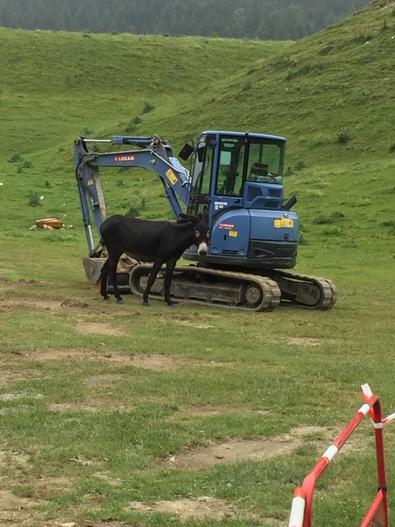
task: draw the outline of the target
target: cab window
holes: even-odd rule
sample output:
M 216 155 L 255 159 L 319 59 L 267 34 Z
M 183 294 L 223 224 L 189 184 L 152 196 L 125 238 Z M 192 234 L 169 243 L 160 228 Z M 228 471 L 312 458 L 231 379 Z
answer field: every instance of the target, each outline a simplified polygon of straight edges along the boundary
M 216 188 L 216 195 L 233 196 L 241 196 L 242 192 L 243 175 L 246 144 L 243 140 L 222 138 L 220 144 L 219 161 Z
M 279 146 L 275 144 L 254 143 L 250 143 L 249 148 L 249 156 L 247 172 L 247 180 L 270 183 L 281 183 L 280 163 L 281 161 L 281 150 Z

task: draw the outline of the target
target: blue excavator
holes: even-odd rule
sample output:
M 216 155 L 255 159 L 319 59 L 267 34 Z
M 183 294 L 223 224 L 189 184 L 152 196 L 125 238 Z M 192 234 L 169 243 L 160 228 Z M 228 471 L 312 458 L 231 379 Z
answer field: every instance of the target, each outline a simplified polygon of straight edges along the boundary
M 286 139 L 276 135 L 223 131 L 203 131 L 196 142 L 188 141 L 176 158 L 170 144 L 159 137 L 116 136 L 106 139 L 77 138 L 74 143 L 75 174 L 89 253 L 83 263 L 88 280 L 93 283 L 98 280 L 106 255 L 99 238 L 99 227 L 107 216 L 99 169 L 106 167 L 144 168 L 158 174 L 175 219 L 183 212 L 194 214 L 202 213 L 208 215 L 210 230 L 209 253 L 203 258 L 198 257 L 196 248 L 190 247 L 182 257 L 196 263 L 176 267 L 172 284 L 172 298 L 176 301 L 186 301 L 258 311 L 271 311 L 281 303 L 323 310 L 331 308 L 336 303 L 336 288 L 332 280 L 296 274 L 289 271 L 296 263 L 299 229 L 298 215 L 290 209 L 296 202 L 295 196 L 284 199 L 283 179 Z M 117 271 L 117 284 L 122 291 L 142 295 L 151 266 L 131 259 L 124 254 Z M 159 275 L 151 293 L 160 297 L 163 284 Z M 185 169 L 179 158 L 185 162 L 191 158 L 190 170 Z M 91 216 L 93 216 L 96 232 L 92 231 Z M 107 287 L 110 294 L 113 286 L 108 282 Z

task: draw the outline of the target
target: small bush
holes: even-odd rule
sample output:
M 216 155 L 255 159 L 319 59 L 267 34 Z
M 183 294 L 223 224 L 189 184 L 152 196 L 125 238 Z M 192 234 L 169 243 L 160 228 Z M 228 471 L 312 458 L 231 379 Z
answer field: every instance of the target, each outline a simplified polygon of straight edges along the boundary
M 84 128 L 83 128 L 80 135 L 84 137 L 86 137 L 94 134 L 94 131 L 91 129 L 87 127 L 86 127 Z
M 286 171 L 285 169 L 284 177 L 288 177 L 292 176 L 292 168 L 291 166 L 287 166 Z
M 121 179 L 119 180 L 115 183 L 116 188 L 117 187 L 124 187 L 125 185 L 124 181 L 122 180 L 124 179 Z
M 130 206 L 126 213 L 124 214 L 127 216 L 135 217 L 139 217 L 144 209 L 146 204 L 145 198 L 142 198 L 141 202 L 139 205 L 135 206 Z
M 347 129 L 342 129 L 337 135 L 337 143 L 339 144 L 343 144 L 343 145 L 348 143 L 351 141 L 351 137 Z
M 32 168 L 33 165 L 32 164 L 30 161 L 24 161 L 22 165 L 22 168 L 27 169 Z
M 125 127 L 124 131 L 127 133 L 131 133 L 135 131 L 136 129 L 136 125 L 131 122 Z
M 51 185 L 50 181 L 46 180 L 44 184 L 44 187 L 47 188 L 51 188 L 52 185 Z
M 298 171 L 303 170 L 305 167 L 305 163 L 301 160 L 300 160 L 296 162 L 295 166 L 295 170 Z
M 155 106 L 148 100 L 144 102 L 144 105 L 142 113 L 145 114 L 150 112 L 154 110 L 155 108 Z
M 391 234 L 395 234 L 395 220 L 389 220 L 381 223 L 382 226 L 389 228 L 389 230 Z
M 18 153 L 16 153 L 12 155 L 8 160 L 9 163 L 14 163 L 19 162 L 23 160 L 22 156 Z
M 323 230 L 322 233 L 323 235 L 330 236 L 338 236 L 342 234 L 342 232 L 337 226 L 329 228 Z
M 242 86 L 241 91 L 244 92 L 249 91 L 251 89 L 252 85 L 250 81 L 246 81 Z
M 31 191 L 28 197 L 28 205 L 31 207 L 37 207 L 41 206 L 40 196 L 35 192 Z
M 137 125 L 142 123 L 142 121 L 141 117 L 137 115 L 138 116 L 133 117 L 133 119 L 131 121 L 132 123 Z
M 312 223 L 319 225 L 329 224 L 333 224 L 344 218 L 345 216 L 342 212 L 336 211 L 335 211 L 328 215 L 321 215 L 314 219 Z

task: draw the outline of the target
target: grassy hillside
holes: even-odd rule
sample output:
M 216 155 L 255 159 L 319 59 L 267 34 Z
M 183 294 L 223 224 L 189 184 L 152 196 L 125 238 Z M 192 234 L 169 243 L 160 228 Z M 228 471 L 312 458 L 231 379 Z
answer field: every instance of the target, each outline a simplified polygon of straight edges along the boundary
M 71 161 L 71 150 L 74 138 L 80 135 L 97 136 L 106 131 L 113 135 L 120 133 L 147 133 L 181 137 L 183 123 L 179 122 L 178 107 L 183 102 L 188 103 L 215 89 L 216 82 L 243 68 L 249 61 L 270 57 L 287 47 L 287 43 L 271 43 L 215 39 L 148 37 L 113 35 L 76 34 L 38 31 L 32 32 L 1 29 L 0 34 L 0 67 L 2 74 L 0 89 L 0 106 L 2 114 L 0 129 L 2 140 L 0 162 L 3 186 L 4 212 L 5 217 L 3 227 L 17 233 L 31 224 L 37 211 L 25 206 L 30 192 L 42 195 L 45 190 L 45 199 L 39 211 L 43 215 L 64 213 L 64 201 L 75 222 L 76 204 Z M 169 214 L 162 200 L 157 215 Z M 144 125 L 149 111 L 155 116 L 149 125 Z M 164 128 L 159 121 L 170 116 L 170 121 Z M 157 183 L 148 177 L 150 193 Z M 189 124 L 196 118 L 191 114 Z M 18 203 L 18 213 L 13 212 Z M 155 195 L 160 194 L 160 185 Z M 140 126 L 133 124 L 141 120 Z
M 368 381 L 381 398 L 385 414 L 395 411 L 393 375 L 395 271 L 395 186 L 394 89 L 395 4 L 381 0 L 345 21 L 299 43 L 281 43 L 0 30 L 0 201 L 1 205 L 0 308 L 0 523 L 30 527 L 76 522 L 78 526 L 119 527 L 124 523 L 145 527 L 178 525 L 274 527 L 286 523 L 292 491 L 359 405 L 358 385 Z M 288 193 L 295 191 L 303 230 L 297 269 L 334 279 L 340 299 L 334 309 L 326 313 L 280 308 L 271 314 L 251 314 L 185 305 L 170 309 L 157 302 L 144 311 L 138 298 L 126 297 L 124 305 L 104 304 L 84 279 L 81 262 L 86 249 L 74 183 L 71 149 L 76 135 L 158 134 L 171 140 L 176 149 L 206 128 L 237 129 L 281 134 L 289 137 L 286 185 Z M 357 525 L 376 489 L 371 430 L 368 422 L 345 455 L 338 458 L 318 487 L 315 518 L 316 526 Z M 110 213 L 135 208 L 144 217 L 164 217 L 170 214 L 159 183 L 152 175 L 112 170 L 104 178 L 104 190 Z M 395 433 L 389 424 L 386 445 L 390 510 L 394 515 Z M 37 218 L 56 215 L 67 223 L 64 231 L 29 230 Z M 261 441 L 258 459 L 245 458 L 252 440 Z M 191 511 L 208 507 L 209 518 L 197 519 Z M 240 458 L 227 457 L 237 443 Z M 175 512 L 177 506 L 187 513 L 185 521 Z

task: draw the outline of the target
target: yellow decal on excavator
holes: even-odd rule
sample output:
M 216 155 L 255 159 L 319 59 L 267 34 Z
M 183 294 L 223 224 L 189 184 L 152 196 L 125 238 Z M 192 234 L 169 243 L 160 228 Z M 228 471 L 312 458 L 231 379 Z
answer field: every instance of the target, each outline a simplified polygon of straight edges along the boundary
M 274 227 L 277 228 L 293 228 L 294 226 L 294 222 L 292 219 L 288 218 L 277 218 L 275 219 L 274 220 Z
M 177 182 L 177 178 L 173 171 L 170 168 L 166 173 L 166 175 L 168 179 L 171 184 L 172 185 L 173 185 Z
M 230 230 L 228 233 L 230 237 L 236 237 L 238 236 L 238 232 L 233 230 Z

